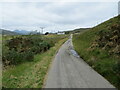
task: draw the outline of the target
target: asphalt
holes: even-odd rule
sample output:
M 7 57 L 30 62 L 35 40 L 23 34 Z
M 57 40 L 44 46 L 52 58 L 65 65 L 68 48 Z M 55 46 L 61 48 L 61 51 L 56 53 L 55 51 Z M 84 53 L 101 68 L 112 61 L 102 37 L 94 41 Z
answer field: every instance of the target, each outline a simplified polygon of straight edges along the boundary
M 103 77 L 94 70 L 82 59 L 80 57 L 73 48 L 72 39 L 72 34 L 71 36 L 61 47 L 55 57 L 52 63 L 50 70 L 49 70 L 47 78 L 45 84 L 44 83 L 45 88 L 116 88 L 112 85 Z

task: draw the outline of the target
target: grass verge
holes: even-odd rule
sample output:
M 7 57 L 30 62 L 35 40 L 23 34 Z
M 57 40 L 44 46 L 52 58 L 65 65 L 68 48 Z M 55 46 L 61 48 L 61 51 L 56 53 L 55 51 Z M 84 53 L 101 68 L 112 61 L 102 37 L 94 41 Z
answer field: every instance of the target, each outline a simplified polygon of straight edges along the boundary
M 46 52 L 41 54 L 38 54 L 34 56 L 34 61 L 32 62 L 26 62 L 22 64 L 16 66 L 10 67 L 10 68 L 3 71 L 3 80 L 2 78 L 3 83 L 2 83 L 3 85 L 2 86 L 6 88 L 42 88 L 45 76 L 48 70 L 49 66 L 52 61 L 53 58 L 57 51 L 60 47 L 67 39 L 68 38 L 66 38 L 61 40 L 57 43 L 56 44 L 56 45 Z

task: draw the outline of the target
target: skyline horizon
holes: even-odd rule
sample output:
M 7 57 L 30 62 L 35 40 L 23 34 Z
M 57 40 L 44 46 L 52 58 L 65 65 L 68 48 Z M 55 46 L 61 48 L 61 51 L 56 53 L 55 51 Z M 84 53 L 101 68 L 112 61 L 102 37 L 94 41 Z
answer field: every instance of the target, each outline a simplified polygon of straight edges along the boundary
M 45 27 L 45 32 L 49 32 L 62 31 L 72 30 L 80 28 L 89 28 L 93 27 L 110 19 L 118 15 L 118 3 L 116 2 L 71 2 L 60 2 L 62 3 L 54 2 L 8 2 L 4 3 L 0 3 L 2 9 L 2 13 L 0 16 L 1 18 L 2 16 L 2 24 L 1 28 L 4 29 L 12 31 L 17 29 L 20 30 L 28 30 L 26 31 L 40 30 L 40 26 Z

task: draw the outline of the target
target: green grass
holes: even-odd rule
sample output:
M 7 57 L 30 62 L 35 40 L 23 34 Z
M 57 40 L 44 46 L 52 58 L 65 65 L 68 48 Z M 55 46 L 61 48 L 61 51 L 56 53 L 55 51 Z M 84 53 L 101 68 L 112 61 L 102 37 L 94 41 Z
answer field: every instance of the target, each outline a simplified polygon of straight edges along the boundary
M 60 47 L 67 39 L 68 38 L 66 38 L 61 40 L 57 43 L 56 43 L 54 47 L 50 48 L 51 49 L 46 52 L 41 54 L 38 54 L 34 56 L 34 60 L 31 62 L 26 62 L 22 64 L 20 64 L 16 66 L 11 66 L 9 67 L 5 70 L 3 70 L 3 77 L 2 82 L 3 80 L 2 84 L 3 84 L 2 86 L 6 88 L 42 88 L 43 86 L 44 81 L 46 73 L 47 73 L 49 66 L 52 61 L 53 58 L 57 51 Z
M 114 18 L 109 20 L 89 30 L 83 33 L 79 34 L 74 34 L 73 37 L 73 44 L 76 51 L 77 51 L 81 58 L 82 58 L 91 66 L 99 73 L 103 76 L 111 83 L 115 86 L 115 87 L 120 88 L 120 83 L 119 79 L 120 81 L 119 75 L 116 74 L 113 69 L 115 66 L 117 61 L 120 60 L 120 58 L 117 58 L 113 55 L 109 55 L 107 51 L 105 50 L 100 49 L 102 48 L 97 48 L 92 51 L 90 50 L 89 49 L 93 42 L 96 40 L 98 32 L 103 30 L 107 31 L 110 25 L 111 26 L 113 24 L 119 23 L 118 22 L 118 17 L 116 17 Z

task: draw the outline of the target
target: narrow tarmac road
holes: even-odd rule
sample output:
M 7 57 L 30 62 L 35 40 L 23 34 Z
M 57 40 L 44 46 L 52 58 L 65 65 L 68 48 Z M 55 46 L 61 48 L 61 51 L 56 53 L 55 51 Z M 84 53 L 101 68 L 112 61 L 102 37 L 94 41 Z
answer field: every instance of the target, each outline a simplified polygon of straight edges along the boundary
M 48 73 L 48 76 L 46 81 L 44 85 L 46 89 L 47 88 L 114 88 L 114 86 L 112 85 L 105 79 L 99 74 L 95 71 L 86 63 L 80 58 L 74 50 L 73 48 L 72 41 L 72 36 L 71 34 L 71 38 L 63 44 L 61 48 L 59 50 L 55 57 L 54 62 L 53 60 L 52 65 Z

